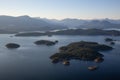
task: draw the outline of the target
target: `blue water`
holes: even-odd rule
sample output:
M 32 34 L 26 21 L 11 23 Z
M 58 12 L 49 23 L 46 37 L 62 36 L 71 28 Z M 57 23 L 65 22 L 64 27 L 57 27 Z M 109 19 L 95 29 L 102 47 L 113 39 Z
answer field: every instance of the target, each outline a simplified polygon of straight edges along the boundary
M 69 43 L 83 40 L 86 41 L 91 41 L 98 42 L 102 44 L 106 44 L 109 45 L 109 43 L 107 43 L 103 40 L 107 37 L 105 36 L 54 36 L 50 37 L 46 36 L 34 37 L 9 37 L 14 34 L 1 34 L 0 37 L 0 80 L 120 80 L 120 43 L 118 40 L 116 43 L 113 47 L 114 48 L 112 51 L 102 52 L 100 53 L 104 54 L 104 60 L 102 63 L 98 63 L 86 61 L 72 60 L 69 62 L 71 63 L 70 66 L 65 66 L 61 63 L 56 64 L 52 64 L 50 59 L 49 57 L 53 54 L 57 52 L 59 47 L 69 44 Z M 34 44 L 34 42 L 41 39 L 50 40 L 58 40 L 59 42 L 59 43 L 53 46 L 43 46 L 45 45 L 38 46 Z M 17 43 L 21 45 L 21 47 L 17 49 L 13 49 L 11 50 L 6 48 L 5 46 L 7 43 L 11 43 L 12 42 Z M 97 70 L 93 71 L 89 71 L 87 68 L 88 66 L 92 66 L 93 65 L 98 65 L 99 67 Z M 120 40 L 120 37 L 112 37 L 115 39 Z

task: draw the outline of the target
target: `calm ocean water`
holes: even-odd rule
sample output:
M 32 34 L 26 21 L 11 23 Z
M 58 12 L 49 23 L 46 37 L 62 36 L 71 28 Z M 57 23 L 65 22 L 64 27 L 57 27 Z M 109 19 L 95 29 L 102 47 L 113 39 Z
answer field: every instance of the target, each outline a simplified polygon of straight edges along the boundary
M 104 54 L 104 60 L 102 63 L 98 63 L 86 61 L 73 60 L 69 61 L 71 62 L 70 66 L 65 66 L 61 63 L 56 64 L 52 64 L 50 59 L 49 57 L 53 54 L 57 52 L 59 47 L 69 44 L 69 43 L 83 40 L 86 41 L 91 41 L 98 42 L 102 44 L 105 44 L 110 45 L 103 40 L 108 36 L 54 36 L 50 37 L 46 36 L 34 37 L 9 37 L 13 34 L 1 34 L 0 37 L 0 80 L 120 80 L 120 42 L 116 40 L 116 44 L 112 47 L 115 48 L 111 51 L 102 52 L 100 53 Z M 35 45 L 34 42 L 41 39 L 50 40 L 58 40 L 59 42 L 59 43 L 53 46 L 42 46 L 44 45 L 39 46 Z M 13 49 L 11 50 L 6 48 L 5 46 L 7 43 L 11 43 L 12 42 L 17 43 L 21 45 L 21 47 L 17 49 Z M 89 71 L 87 68 L 88 66 L 92 66 L 93 65 L 98 65 L 99 67 L 97 70 L 93 71 Z M 115 38 L 113 39 L 120 40 L 120 37 L 112 37 Z

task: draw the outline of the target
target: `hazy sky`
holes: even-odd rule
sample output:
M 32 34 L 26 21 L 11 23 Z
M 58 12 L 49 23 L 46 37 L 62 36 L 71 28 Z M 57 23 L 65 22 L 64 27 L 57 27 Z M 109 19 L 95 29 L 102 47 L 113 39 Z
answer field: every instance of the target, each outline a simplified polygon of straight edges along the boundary
M 53 18 L 57 19 L 70 18 L 74 18 L 87 19 L 104 18 L 109 18 L 120 19 L 120 0 L 0 0 L 0 15 L 9 15 L 13 16 L 28 15 L 34 17 L 39 17 L 44 18 L 44 17 L 52 19 Z

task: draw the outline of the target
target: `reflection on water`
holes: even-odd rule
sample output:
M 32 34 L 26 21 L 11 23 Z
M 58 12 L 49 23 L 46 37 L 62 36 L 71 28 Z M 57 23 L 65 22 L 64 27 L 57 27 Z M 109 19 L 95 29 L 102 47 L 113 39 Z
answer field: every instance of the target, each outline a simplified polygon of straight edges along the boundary
M 97 63 L 89 61 L 72 60 L 70 61 L 70 65 L 68 66 L 61 65 L 61 63 L 56 64 L 52 64 L 50 59 L 49 58 L 51 55 L 57 52 L 59 47 L 64 46 L 72 42 L 81 41 L 81 40 L 98 42 L 104 44 L 108 44 L 103 40 L 107 37 L 105 36 L 54 36 L 50 37 L 46 36 L 36 37 L 10 37 L 11 35 L 4 34 L 6 35 L 1 34 L 0 37 L 0 80 L 115 80 L 115 79 L 119 80 L 120 78 L 119 76 L 120 72 L 120 51 L 119 46 L 120 48 L 120 44 L 118 41 L 113 47 L 115 48 L 111 51 L 102 52 L 100 53 L 104 54 L 104 61 L 101 63 Z M 41 40 L 39 39 L 54 40 L 52 41 L 59 40 L 59 43 L 53 46 L 38 46 L 33 43 L 34 41 Z M 14 50 L 10 50 L 5 47 L 4 45 L 5 45 L 8 43 L 14 43 L 12 42 L 20 44 L 22 46 L 19 48 Z M 89 71 L 87 68 L 90 66 L 95 66 L 93 65 L 99 66 L 97 70 L 93 71 Z M 117 40 L 120 40 L 120 37 L 113 37 Z

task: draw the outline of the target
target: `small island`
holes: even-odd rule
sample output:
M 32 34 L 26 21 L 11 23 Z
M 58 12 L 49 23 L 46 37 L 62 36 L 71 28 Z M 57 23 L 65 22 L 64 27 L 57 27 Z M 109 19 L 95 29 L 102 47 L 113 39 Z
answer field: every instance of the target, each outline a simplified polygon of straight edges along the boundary
M 117 41 L 112 39 L 112 38 L 106 38 L 105 41 L 110 43 L 110 45 L 115 45 L 115 41 Z
M 108 42 L 115 41 L 111 38 L 106 38 L 105 41 Z
M 19 44 L 13 43 L 9 43 L 5 45 L 7 48 L 12 49 L 19 48 L 21 46 Z
M 51 46 L 56 44 L 57 43 L 59 42 L 57 40 L 55 41 L 43 40 L 39 40 L 34 42 L 36 45 L 44 45 Z
M 109 46 L 103 44 L 99 44 L 95 42 L 89 42 L 82 41 L 78 42 L 75 42 L 70 44 L 66 46 L 63 46 L 59 48 L 59 52 L 54 54 L 51 56 L 50 57 L 50 58 L 54 64 L 55 63 L 62 61 L 64 64 L 66 60 L 68 61 L 72 59 L 86 60 L 89 61 L 102 62 L 104 60 L 103 57 L 104 55 L 100 53 L 99 52 L 99 51 L 103 51 L 112 50 L 113 48 Z

